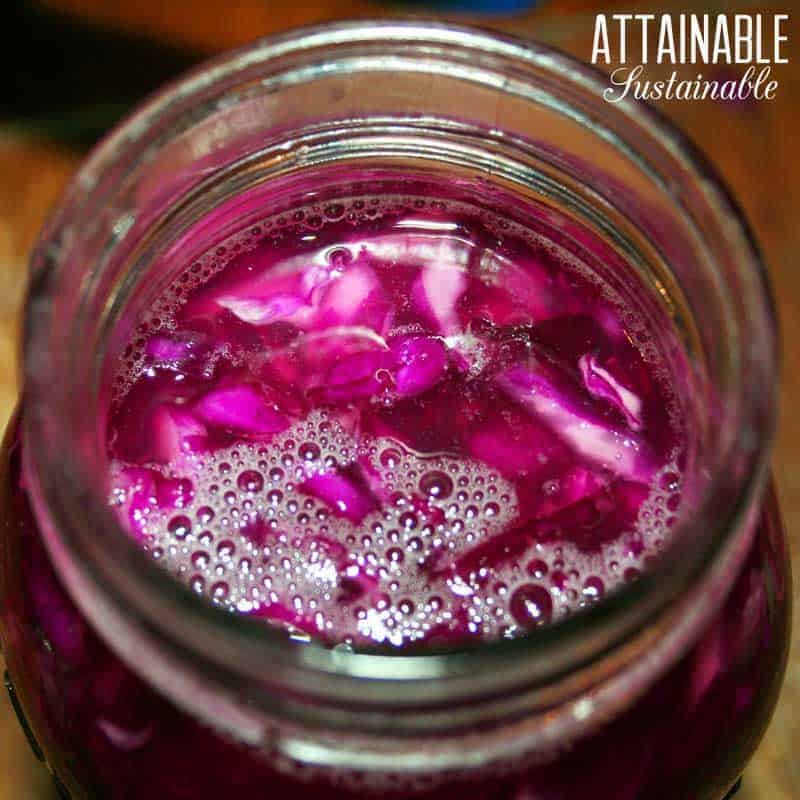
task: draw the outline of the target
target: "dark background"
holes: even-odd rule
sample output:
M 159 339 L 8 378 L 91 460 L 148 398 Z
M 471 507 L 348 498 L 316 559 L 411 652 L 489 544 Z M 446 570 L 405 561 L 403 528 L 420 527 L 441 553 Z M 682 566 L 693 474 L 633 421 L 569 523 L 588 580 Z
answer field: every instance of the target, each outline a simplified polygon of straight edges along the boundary
M 26 258 L 47 210 L 92 143 L 147 92 L 207 55 L 295 25 L 342 17 L 435 14 L 493 26 L 556 45 L 588 61 L 596 12 L 793 13 L 794 2 L 752 4 L 745 2 L 593 2 L 589 0 L 549 0 L 537 3 L 516 0 L 452 0 L 448 2 L 352 0 L 117 0 L 7 0 L 0 4 L 0 316 L 0 421 L 10 414 L 17 397 L 16 349 L 18 316 L 24 290 Z M 793 413 L 800 404 L 800 271 L 797 255 L 800 251 L 800 160 L 797 155 L 800 132 L 800 42 L 796 22 L 790 18 L 787 28 L 789 64 L 775 66 L 772 77 L 780 81 L 776 100 L 769 102 L 674 102 L 661 105 L 705 150 L 732 187 L 747 212 L 767 258 L 781 314 L 784 343 L 783 419 L 773 465 L 793 551 L 800 554 L 800 423 Z M 795 646 L 777 713 L 761 747 L 746 773 L 741 800 L 797 800 L 800 796 L 800 720 L 800 650 Z M 0 695 L 0 800 L 43 800 L 54 797 L 47 776 L 32 757 L 5 698 Z M 745 67 L 678 68 L 682 77 L 737 78 Z M 668 76 L 673 67 L 648 66 L 649 77 Z

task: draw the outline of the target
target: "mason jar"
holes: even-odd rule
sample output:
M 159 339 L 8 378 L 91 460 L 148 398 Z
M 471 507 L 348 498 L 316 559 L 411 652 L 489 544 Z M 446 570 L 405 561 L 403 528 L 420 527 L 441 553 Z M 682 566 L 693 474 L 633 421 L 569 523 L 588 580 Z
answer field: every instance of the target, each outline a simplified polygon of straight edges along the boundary
M 513 800 L 719 800 L 732 790 L 767 726 L 782 679 L 789 635 L 789 567 L 785 541 L 767 466 L 775 428 L 778 375 L 775 316 L 763 263 L 741 211 L 703 156 L 655 110 L 629 99 L 607 104 L 603 75 L 544 46 L 477 30 L 425 22 L 370 21 L 319 26 L 281 34 L 208 62 L 156 94 L 103 140 L 80 167 L 41 232 L 31 263 L 23 339 L 24 392 L 2 451 L 2 640 L 9 691 L 31 742 L 65 795 L 75 798 L 219 798 L 226 790 L 244 798 L 357 798 L 373 796 Z M 103 443 L 113 370 L 156 293 L 221 236 L 256 221 L 266 203 L 278 213 L 284 200 L 335 194 L 356 172 L 378 189 L 409 176 L 463 197 L 501 193 L 556 216 L 614 269 L 634 270 L 648 297 L 675 325 L 670 347 L 686 367 L 680 381 L 694 436 L 692 496 L 669 549 L 643 573 L 588 608 L 522 638 L 423 651 L 368 652 L 297 640 L 259 621 L 218 609 L 175 581 L 124 534 L 105 497 L 106 452 Z

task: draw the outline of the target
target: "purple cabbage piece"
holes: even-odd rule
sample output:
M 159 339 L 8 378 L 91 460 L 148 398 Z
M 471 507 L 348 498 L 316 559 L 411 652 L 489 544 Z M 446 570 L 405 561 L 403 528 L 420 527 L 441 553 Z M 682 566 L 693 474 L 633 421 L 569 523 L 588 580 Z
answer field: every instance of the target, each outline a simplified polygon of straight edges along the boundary
M 344 575 L 339 574 L 336 598 L 337 602 L 343 605 L 349 605 L 359 601 L 373 604 L 379 585 L 377 577 L 368 573 L 363 569 L 351 563 L 344 571 Z
M 208 363 L 214 347 L 214 341 L 204 333 L 190 330 L 181 330 L 155 335 L 148 340 L 145 347 L 145 354 L 155 367 L 182 372 L 189 374 L 201 374 Z
M 271 358 L 271 366 L 279 369 L 283 382 L 330 403 L 343 404 L 361 398 L 368 398 L 392 382 L 390 372 L 394 366 L 394 359 L 390 351 L 374 333 L 358 328 L 345 331 L 340 329 L 310 334 L 302 339 L 295 350 Z
M 496 369 L 499 343 L 475 334 L 474 330 L 465 330 L 458 334 L 447 337 L 448 356 L 451 364 L 457 371 L 472 378 L 479 377 L 487 368 Z
M 434 327 L 439 334 L 446 336 L 458 333 L 462 327 L 456 306 L 467 286 L 467 276 L 462 270 L 452 265 L 440 266 L 427 265 L 412 286 L 412 301 L 417 309 Z
M 572 505 L 597 494 L 605 488 L 606 484 L 596 473 L 580 465 L 576 465 L 563 473 L 557 478 L 547 482 L 543 488 L 543 498 L 536 503 L 535 513 L 537 517 L 545 517 L 555 514 Z
M 197 416 L 210 425 L 245 433 L 258 435 L 278 433 L 289 427 L 289 420 L 275 405 L 269 404 L 261 393 L 252 385 L 243 383 L 213 390 L 202 397 L 195 405 L 193 410 Z
M 184 313 L 187 318 L 204 317 L 217 319 L 222 311 L 249 325 L 261 327 L 277 323 L 290 324 L 299 330 L 310 331 L 342 326 L 362 326 L 384 335 L 391 326 L 394 308 L 374 271 L 364 263 L 353 263 L 342 270 L 329 265 L 310 264 L 304 269 L 293 269 L 304 265 L 283 264 L 281 268 L 294 270 L 288 273 L 277 273 L 273 270 L 206 292 L 201 292 L 187 303 Z
M 163 463 L 168 463 L 179 457 L 188 453 L 205 450 L 207 445 L 207 429 L 195 416 L 184 409 L 171 404 L 164 404 L 155 410 L 151 419 L 151 440 L 154 459 Z
M 179 336 L 154 336 L 148 340 L 145 352 L 155 360 L 161 362 L 182 362 L 194 356 L 198 342 L 189 335 Z
M 496 325 L 514 325 L 531 320 L 531 315 L 527 308 L 521 303 L 519 298 L 513 296 L 505 286 L 491 286 L 476 282 L 470 288 L 467 302 L 473 318 L 487 320 Z
M 494 411 L 487 419 L 465 431 L 467 449 L 471 456 L 500 471 L 505 477 L 513 480 L 523 478 L 530 481 L 545 480 L 571 461 L 569 450 L 548 428 L 518 409 L 509 406 L 508 401 L 501 397 L 496 404 Z
M 552 273 L 540 259 L 533 257 L 521 258 L 517 261 L 494 254 L 491 269 L 501 277 L 500 283 L 517 304 L 522 305 L 533 319 L 541 319 L 552 315 L 561 303 L 561 297 L 556 298 L 552 289 Z
M 314 264 L 305 269 L 302 274 L 301 280 L 301 284 L 302 295 L 307 303 L 314 305 L 318 304 L 320 291 L 336 279 L 336 271 L 332 264 L 325 264 Z
M 381 349 L 373 349 L 352 354 L 335 363 L 327 373 L 322 394 L 325 400 L 335 403 L 343 403 L 370 397 L 382 390 L 389 380 L 388 371 L 384 376 L 380 371 L 389 369 L 393 364 L 393 357 L 389 351 Z
M 394 340 L 390 346 L 398 365 L 395 378 L 396 390 L 402 398 L 422 393 L 436 384 L 443 376 L 447 367 L 447 351 L 441 340 L 433 337 L 415 336 L 407 336 Z
M 318 498 L 328 505 L 337 515 L 348 519 L 355 524 L 360 523 L 366 515 L 377 508 L 377 503 L 365 484 L 359 485 L 360 483 L 339 472 L 318 473 L 308 478 L 300 487 L 300 491 Z
M 244 322 L 254 325 L 261 326 L 281 321 L 291 322 L 302 327 L 306 326 L 313 320 L 314 310 L 309 302 L 309 287 L 304 287 L 302 273 L 278 274 L 270 272 L 226 287 L 224 292 L 215 297 L 216 305 L 229 311 Z
M 229 310 L 242 321 L 256 325 L 267 325 L 280 320 L 291 320 L 294 315 L 307 307 L 301 296 L 294 294 L 276 294 L 268 297 L 239 297 L 232 295 L 226 295 L 218 298 L 217 302 L 221 307 Z
M 526 260 L 524 264 L 517 264 L 497 254 L 493 254 L 489 263 L 482 260 L 482 269 L 499 276 L 499 280 L 492 283 L 477 281 L 471 282 L 467 294 L 467 303 L 472 319 L 483 319 L 500 326 L 527 324 L 551 317 L 559 309 L 552 296 L 550 273 L 543 265 L 533 260 Z
M 340 329 L 310 333 L 298 341 L 296 351 L 296 360 L 301 372 L 300 377 L 309 383 L 312 377 L 326 375 L 337 363 L 355 355 L 367 352 L 387 352 L 387 348 L 383 342 L 370 331 L 359 329 Z
M 243 322 L 255 326 L 262 326 L 281 321 L 287 321 L 302 327 L 313 317 L 314 309 L 307 303 L 304 293 L 301 273 L 279 274 L 270 272 L 227 283 L 224 287 L 210 287 L 197 293 L 191 297 L 184 308 L 183 314 L 186 319 L 217 317 L 222 311 L 226 311 Z
M 369 328 L 381 334 L 390 329 L 393 313 L 393 307 L 374 271 L 365 265 L 357 264 L 347 268 L 339 278 L 329 284 L 322 295 L 315 323 L 316 329 L 351 325 Z
M 579 366 L 585 387 L 592 396 L 606 400 L 614 406 L 625 418 L 630 428 L 635 431 L 639 431 L 643 428 L 642 417 L 642 402 L 639 396 L 618 381 L 610 371 L 604 368 L 593 354 L 586 354 L 579 359 Z
M 635 524 L 641 505 L 647 497 L 647 488 L 642 483 L 619 479 L 592 494 L 588 494 L 548 516 L 539 518 L 533 524 L 539 541 L 551 541 L 566 538 L 585 553 L 595 551 L 605 543 L 619 540 L 621 532 L 631 529 Z M 643 544 L 639 533 L 633 533 L 625 542 L 632 548 L 641 548 Z
M 543 422 L 581 457 L 601 467 L 607 468 L 617 474 L 642 483 L 648 483 L 657 467 L 655 458 L 648 444 L 635 433 L 617 428 L 613 423 L 604 420 L 582 400 L 576 388 L 572 388 L 565 380 L 557 380 L 553 370 L 540 363 L 532 367 L 516 366 L 499 376 L 498 383 L 509 396 Z
M 455 559 L 437 559 L 433 564 L 433 569 L 428 573 L 432 579 L 450 575 L 459 577 L 465 580 L 477 579 L 483 583 L 487 580 L 491 570 L 495 569 L 514 560 L 522 559 L 535 541 L 534 527 L 522 525 L 508 528 L 455 557 Z
M 149 724 L 138 730 L 131 730 L 105 718 L 98 718 L 95 723 L 114 748 L 126 753 L 142 749 L 151 741 L 155 732 L 155 724 Z
M 395 233 L 370 237 L 368 246 L 370 255 L 385 264 L 410 266 L 415 269 L 435 264 L 438 268 L 460 270 L 466 269 L 475 247 L 463 239 L 444 237 L 428 232 L 414 231 L 414 220 L 404 220 L 397 226 L 406 229 L 401 233 Z
M 367 456 L 360 456 L 357 463 L 359 482 L 362 482 L 372 497 L 381 504 L 385 504 L 389 502 L 390 494 L 384 485 L 381 474 L 372 464 Z

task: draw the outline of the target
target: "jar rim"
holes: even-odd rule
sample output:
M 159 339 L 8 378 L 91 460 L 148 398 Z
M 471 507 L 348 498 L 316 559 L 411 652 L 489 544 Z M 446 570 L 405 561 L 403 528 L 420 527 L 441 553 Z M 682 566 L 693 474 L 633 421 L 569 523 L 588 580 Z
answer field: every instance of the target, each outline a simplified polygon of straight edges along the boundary
M 777 342 L 774 308 L 764 265 L 741 209 L 706 158 L 662 113 L 640 101 L 625 98 L 615 106 L 619 118 L 640 131 L 690 171 L 704 199 L 724 223 L 739 266 L 752 292 L 753 327 L 768 379 L 754 391 L 742 385 L 742 428 L 754 434 L 746 468 L 713 483 L 691 523 L 714 530 L 693 553 L 681 552 L 588 609 L 527 636 L 512 641 L 493 641 L 422 653 L 340 653 L 316 643 L 298 643 L 256 621 L 228 613 L 177 587 L 174 579 L 154 566 L 142 567 L 142 576 L 158 601 L 180 607 L 203 635 L 224 638 L 232 651 L 247 652 L 252 664 L 282 661 L 309 672 L 328 675 L 346 695 L 362 693 L 364 679 L 384 685 L 374 696 L 396 692 L 399 685 L 410 685 L 408 697 L 418 696 L 421 681 L 454 681 L 488 669 L 507 670 L 510 681 L 528 680 L 532 660 L 547 661 L 553 669 L 564 662 L 554 657 L 555 651 L 591 637 L 591 647 L 577 648 L 581 659 L 592 659 L 629 638 L 641 625 L 640 615 L 655 614 L 669 606 L 715 558 L 763 483 L 776 422 Z M 25 394 L 24 432 L 30 465 L 38 485 L 37 513 L 51 517 L 50 536 L 69 546 L 69 526 L 76 521 L 76 508 L 92 491 L 66 453 L 60 452 L 54 464 L 52 442 L 54 433 L 68 441 L 73 420 L 67 418 L 43 366 L 53 320 L 52 293 L 61 291 L 61 273 L 75 222 L 67 215 L 82 193 L 94 190 L 114 168 L 121 150 L 132 146 L 148 131 L 162 124 L 179 106 L 243 70 L 328 48 L 369 46 L 391 48 L 402 42 L 457 48 L 496 59 L 507 68 L 513 68 L 517 80 L 535 83 L 534 69 L 600 98 L 606 85 L 604 73 L 550 47 L 478 28 L 418 20 L 360 20 L 313 26 L 278 34 L 211 60 L 161 90 L 110 133 L 84 162 L 43 230 L 33 256 L 24 332 Z M 119 535 L 121 564 L 139 566 L 127 536 Z M 138 610 L 145 617 L 156 613 L 158 602 Z M 106 577 L 108 571 L 90 560 L 87 567 Z M 102 524 L 120 527 L 109 513 Z

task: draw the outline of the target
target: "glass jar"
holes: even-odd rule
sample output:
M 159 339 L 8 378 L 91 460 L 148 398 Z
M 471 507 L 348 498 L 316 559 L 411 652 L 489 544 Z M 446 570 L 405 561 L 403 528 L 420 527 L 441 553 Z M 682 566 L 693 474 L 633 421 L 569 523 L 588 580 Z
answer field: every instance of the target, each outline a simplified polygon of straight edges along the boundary
M 780 685 L 788 643 L 788 556 L 767 468 L 775 421 L 777 363 L 774 313 L 762 264 L 742 214 L 700 153 L 651 108 L 629 101 L 605 103 L 603 76 L 545 47 L 476 30 L 416 22 L 359 22 L 305 29 L 270 38 L 206 64 L 153 97 L 101 143 L 79 170 L 43 230 L 33 256 L 24 330 L 24 398 L 8 432 L 3 458 L 2 639 L 14 700 L 37 747 L 63 790 L 76 798 L 217 798 L 227 789 L 248 798 L 400 796 L 569 800 L 719 800 L 733 787 L 767 725 Z M 633 267 L 655 303 L 676 322 L 674 348 L 685 361 L 683 396 L 689 398 L 696 448 L 692 502 L 667 553 L 637 579 L 577 615 L 521 638 L 442 652 L 360 653 L 300 641 L 205 603 L 165 574 L 121 531 L 101 492 L 110 368 L 135 329 L 138 311 L 185 263 L 174 254 L 203 248 L 285 190 L 316 197 L 321 191 L 306 179 L 322 170 L 335 181 L 355 166 L 375 178 L 410 173 L 466 193 L 502 191 L 559 213 L 607 263 Z

